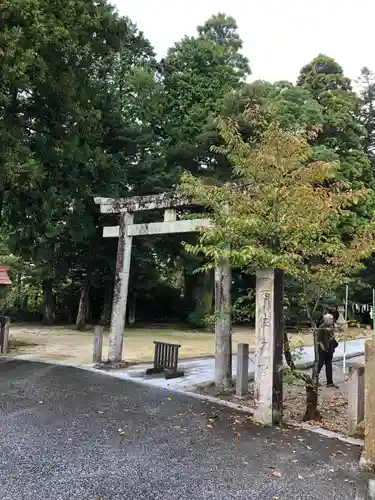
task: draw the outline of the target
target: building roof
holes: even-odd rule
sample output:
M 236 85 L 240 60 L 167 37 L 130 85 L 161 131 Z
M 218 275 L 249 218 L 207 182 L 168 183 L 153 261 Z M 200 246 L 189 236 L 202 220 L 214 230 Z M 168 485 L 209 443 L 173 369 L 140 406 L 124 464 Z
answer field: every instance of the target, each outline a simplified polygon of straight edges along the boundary
M 8 273 L 9 267 L 5 266 L 0 266 L 0 286 L 9 286 L 12 284 L 9 278 Z

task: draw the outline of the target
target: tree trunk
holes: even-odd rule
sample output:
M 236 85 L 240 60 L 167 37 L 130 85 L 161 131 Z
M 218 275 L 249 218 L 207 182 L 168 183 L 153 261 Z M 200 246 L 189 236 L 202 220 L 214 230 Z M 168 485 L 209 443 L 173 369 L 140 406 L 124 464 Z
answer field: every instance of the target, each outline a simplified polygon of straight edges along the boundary
M 311 383 L 306 383 L 306 411 L 304 417 L 304 421 L 314 420 L 315 421 L 319 421 L 321 418 L 320 412 L 318 410 L 318 401 L 319 379 L 319 375 L 318 371 L 319 365 L 319 348 L 317 334 L 317 328 L 313 325 L 314 352 L 314 364 L 313 366 Z
M 128 319 L 128 325 L 131 326 L 135 323 L 136 315 L 136 306 L 137 294 L 135 291 L 132 295 L 132 296 L 131 300 L 129 304 Z
M 318 404 L 318 366 L 318 358 L 315 359 L 312 377 L 301 372 L 297 372 L 291 351 L 288 337 L 286 332 L 284 329 L 284 354 L 287 364 L 298 379 L 304 380 L 306 393 L 306 408 L 303 420 L 306 421 L 320 421 L 321 416 L 317 408 Z
M 55 309 L 56 309 L 54 297 L 53 298 L 52 281 L 50 280 L 44 280 L 43 283 L 43 322 L 49 324 L 53 324 L 55 320 Z
M 110 322 L 111 317 L 112 297 L 113 283 L 114 282 L 110 281 L 105 283 L 105 287 L 104 294 L 103 304 L 100 321 L 102 325 L 109 324 Z
M 284 328 L 284 334 L 283 332 L 284 338 L 283 342 L 284 344 L 284 354 L 287 364 L 291 369 L 291 370 L 295 370 L 295 364 L 292 355 L 290 347 L 289 339 L 287 333 Z
M 76 321 L 76 326 L 77 330 L 84 330 L 86 322 L 88 316 L 89 304 L 89 292 L 90 288 L 89 284 L 89 280 L 90 279 L 86 278 L 83 285 L 81 292 L 80 300 L 79 305 Z
M 212 312 L 213 307 L 214 289 L 214 280 L 213 271 L 205 271 L 207 272 L 187 276 L 185 281 L 186 285 L 186 294 L 188 298 L 188 304 L 189 312 L 188 319 L 191 324 L 196 327 L 203 327 L 207 325 L 207 319 Z
M 318 421 L 322 418 L 317 408 L 318 404 L 318 392 L 316 388 L 311 384 L 306 384 L 306 409 L 305 414 L 303 420 L 306 421 Z
M 23 299 L 23 307 L 26 311 L 27 310 L 29 301 L 29 295 L 27 294 L 26 293 Z

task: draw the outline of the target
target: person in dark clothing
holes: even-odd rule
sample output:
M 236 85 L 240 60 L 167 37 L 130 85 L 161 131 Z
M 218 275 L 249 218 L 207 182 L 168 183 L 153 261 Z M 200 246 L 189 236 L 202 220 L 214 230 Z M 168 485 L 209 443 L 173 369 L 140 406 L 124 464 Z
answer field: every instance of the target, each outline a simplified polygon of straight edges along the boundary
M 338 344 L 335 338 L 334 327 L 334 317 L 330 314 L 325 314 L 323 317 L 323 323 L 318 329 L 319 362 L 318 369 L 318 374 L 320 373 L 324 364 L 326 371 L 327 387 L 338 387 L 333 381 L 333 370 L 332 365 L 334 353 L 336 348 Z

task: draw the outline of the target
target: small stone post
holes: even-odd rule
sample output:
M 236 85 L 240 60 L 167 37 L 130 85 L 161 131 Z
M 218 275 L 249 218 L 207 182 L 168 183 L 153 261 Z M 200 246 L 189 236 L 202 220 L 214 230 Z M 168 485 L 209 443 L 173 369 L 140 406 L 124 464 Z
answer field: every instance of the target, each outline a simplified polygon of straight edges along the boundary
M 261 269 L 256 271 L 256 355 L 255 378 L 255 397 L 257 405 L 255 417 L 267 425 L 277 424 L 282 420 L 283 386 L 282 372 L 280 368 L 283 363 L 283 330 L 284 326 L 283 315 L 283 271 L 278 269 Z
M 374 398 L 375 390 L 375 340 L 370 339 L 365 342 L 365 372 L 364 376 L 365 380 L 365 447 L 360 461 L 360 465 L 363 470 L 371 471 L 375 471 L 375 396 Z
M 2 354 L 7 354 L 9 349 L 8 344 L 9 346 L 9 338 L 10 322 L 10 318 L 5 316 L 1 316 L 3 317 L 0 317 L 0 349 Z
M 6 317 L 4 327 L 4 331 L 3 348 L 3 352 L 4 354 L 8 354 L 9 348 L 9 344 L 10 324 L 10 317 Z
M 238 344 L 237 357 L 236 385 L 236 393 L 237 397 L 242 397 L 248 394 L 248 375 L 249 345 L 247 344 L 242 343 Z
M 230 292 L 231 288 L 231 269 L 228 259 L 219 264 L 215 270 L 215 313 L 216 317 L 215 328 L 215 385 L 219 391 L 231 388 L 232 384 L 232 349 L 231 326 L 231 296 Z
M 349 435 L 354 435 L 356 432 L 357 425 L 364 420 L 364 374 L 365 370 L 364 366 L 358 363 L 352 362 L 349 365 L 348 395 L 348 431 Z
M 336 324 L 341 330 L 342 331 L 346 329 L 347 329 L 347 322 L 344 317 L 345 311 L 345 307 L 343 306 L 339 306 L 338 309 L 339 316 L 336 322 Z
M 94 335 L 93 356 L 93 363 L 101 363 L 102 361 L 102 354 L 103 336 L 104 330 L 103 326 L 95 326 L 94 331 Z
M 116 268 L 115 282 L 113 300 L 111 320 L 109 340 L 108 360 L 111 364 L 122 361 L 123 341 L 128 292 L 128 288 L 130 267 L 132 246 L 132 237 L 128 236 L 127 231 L 127 227 L 133 223 L 134 218 L 133 214 L 127 213 L 120 213 L 120 222 Z

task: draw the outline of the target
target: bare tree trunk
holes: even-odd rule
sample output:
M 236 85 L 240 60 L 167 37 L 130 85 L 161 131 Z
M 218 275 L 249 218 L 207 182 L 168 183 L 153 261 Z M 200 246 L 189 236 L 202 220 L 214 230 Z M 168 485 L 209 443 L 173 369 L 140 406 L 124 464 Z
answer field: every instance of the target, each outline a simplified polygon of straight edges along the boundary
M 103 304 L 101 315 L 101 319 L 100 320 L 101 324 L 108 324 L 110 321 L 111 314 L 112 298 L 112 293 L 113 283 L 111 282 L 105 284 L 105 286 Z
M 214 273 L 210 270 L 201 273 L 189 274 L 185 271 L 184 279 L 185 289 L 186 307 L 189 312 L 188 316 L 188 320 L 191 325 L 195 327 L 201 328 L 206 326 L 206 320 L 213 310 L 214 296 Z
M 320 413 L 317 408 L 318 404 L 318 392 L 313 384 L 306 383 L 306 409 L 303 420 L 306 421 L 320 421 L 321 417 Z
M 128 322 L 129 326 L 131 326 L 135 323 L 136 315 L 136 308 L 137 294 L 135 291 L 132 295 L 131 301 L 130 301 L 129 305 L 128 318 Z
M 283 333 L 284 339 L 283 341 L 284 345 L 284 354 L 287 364 L 294 372 L 295 368 L 296 370 L 290 347 L 289 339 L 287 333 L 284 328 L 284 335 Z
M 307 312 L 311 325 L 313 329 L 314 351 L 314 363 L 312 373 L 311 381 L 306 383 L 306 410 L 303 421 L 319 421 L 321 417 L 318 407 L 319 374 L 318 370 L 319 366 L 319 357 L 318 334 L 316 324 L 314 320 L 313 321 L 313 316 L 307 308 Z M 314 312 L 315 312 L 318 302 L 318 300 L 314 308 Z
M 303 420 L 306 421 L 320 421 L 321 416 L 317 408 L 318 406 L 318 387 L 319 383 L 318 364 L 318 352 L 315 352 L 315 357 L 312 377 L 302 372 L 297 371 L 294 362 L 291 351 L 288 337 L 286 332 L 284 329 L 284 354 L 287 364 L 296 378 L 304 381 L 306 393 L 306 408 Z M 318 345 L 315 341 L 316 334 L 314 332 L 314 345 Z M 315 327 L 313 331 L 316 331 Z
M 43 280 L 43 309 L 44 307 L 43 315 L 43 322 L 49 324 L 53 324 L 55 320 L 55 311 L 56 307 L 55 302 L 53 295 L 52 284 L 52 280 Z
M 90 290 L 89 282 L 89 278 L 86 278 L 82 287 L 76 322 L 76 328 L 79 330 L 84 330 L 88 314 L 89 306 L 89 288 Z

